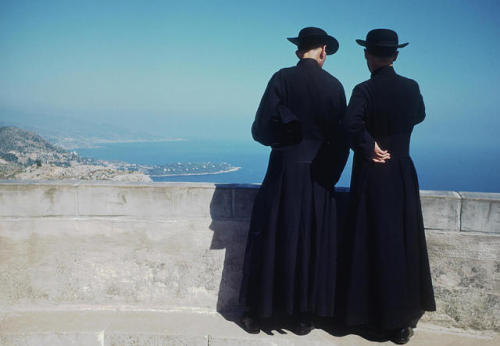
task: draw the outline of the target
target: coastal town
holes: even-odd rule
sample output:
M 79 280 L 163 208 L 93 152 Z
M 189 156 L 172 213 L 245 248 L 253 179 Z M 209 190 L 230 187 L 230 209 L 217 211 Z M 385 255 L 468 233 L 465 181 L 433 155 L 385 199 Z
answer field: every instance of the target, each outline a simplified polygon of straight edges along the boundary
M 235 171 L 240 168 L 225 162 L 177 162 L 160 165 L 143 165 L 128 162 L 99 160 L 92 158 L 81 157 L 76 151 L 70 151 L 51 143 L 47 140 L 35 133 L 15 127 L 0 127 L 0 179 L 35 180 L 71 179 L 84 180 L 106 180 L 128 182 L 151 182 L 153 177 L 163 177 L 189 175 L 217 174 Z

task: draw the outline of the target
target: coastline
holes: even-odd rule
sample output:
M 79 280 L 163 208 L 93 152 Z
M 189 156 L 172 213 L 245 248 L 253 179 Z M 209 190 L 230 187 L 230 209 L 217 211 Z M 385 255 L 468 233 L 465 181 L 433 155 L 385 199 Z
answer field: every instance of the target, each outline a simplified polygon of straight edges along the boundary
M 175 142 L 186 141 L 186 139 L 182 138 L 166 138 L 164 139 L 119 139 L 115 140 L 101 139 L 95 140 L 94 143 L 99 144 L 105 144 L 124 143 L 148 143 L 169 142 Z
M 156 175 L 147 175 L 152 178 L 155 177 L 167 177 L 188 176 L 195 176 L 212 175 L 228 173 L 237 171 L 241 169 L 241 167 L 232 167 L 232 168 L 225 170 L 218 171 L 212 172 L 189 173 L 168 174 Z
M 142 143 L 152 143 L 175 142 L 183 142 L 188 140 L 180 137 L 179 138 L 175 137 L 176 138 L 152 139 L 100 139 L 80 140 L 72 138 L 64 139 L 52 139 L 51 142 L 56 145 L 60 146 L 66 150 L 78 151 L 78 149 L 97 149 L 102 147 L 108 144 L 119 144 Z

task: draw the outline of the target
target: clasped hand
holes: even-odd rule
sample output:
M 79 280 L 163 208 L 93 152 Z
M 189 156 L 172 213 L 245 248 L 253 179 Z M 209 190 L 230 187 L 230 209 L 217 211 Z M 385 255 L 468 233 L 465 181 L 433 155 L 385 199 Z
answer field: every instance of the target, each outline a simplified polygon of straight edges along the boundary
M 390 153 L 386 150 L 382 150 L 379 146 L 377 142 L 375 142 L 374 149 L 374 154 L 372 158 L 372 161 L 378 163 L 384 163 L 391 158 Z

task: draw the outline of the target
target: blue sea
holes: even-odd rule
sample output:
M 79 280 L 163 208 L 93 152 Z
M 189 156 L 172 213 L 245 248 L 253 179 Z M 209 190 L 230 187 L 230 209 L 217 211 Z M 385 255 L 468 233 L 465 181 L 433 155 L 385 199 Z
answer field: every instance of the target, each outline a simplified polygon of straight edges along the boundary
M 260 183 L 264 177 L 267 166 L 270 149 L 250 140 L 233 141 L 211 140 L 183 140 L 185 141 L 157 142 L 116 143 L 104 144 L 92 149 L 75 149 L 81 156 L 110 161 L 116 160 L 145 165 L 161 165 L 181 162 L 226 162 L 241 169 L 236 171 L 218 174 L 174 176 L 168 177 L 154 177 L 153 181 L 198 182 L 229 183 Z M 418 172 L 420 188 L 426 190 L 444 190 L 490 192 L 500 192 L 500 156 L 496 147 L 490 150 L 472 150 L 465 152 L 453 146 L 447 148 L 442 146 L 437 150 L 420 146 L 412 147 L 412 157 Z M 349 161 L 337 186 L 349 186 L 352 163 L 352 151 Z

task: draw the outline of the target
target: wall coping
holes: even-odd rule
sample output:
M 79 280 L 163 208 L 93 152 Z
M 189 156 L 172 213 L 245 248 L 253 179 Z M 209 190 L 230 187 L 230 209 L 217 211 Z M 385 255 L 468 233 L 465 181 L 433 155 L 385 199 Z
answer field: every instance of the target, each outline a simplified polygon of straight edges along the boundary
M 73 180 L 0 180 L 0 218 L 11 217 L 46 217 L 50 216 L 101 217 L 117 216 L 149 219 L 172 218 L 201 218 L 246 220 L 250 218 L 254 198 L 261 184 L 238 184 L 179 182 L 124 182 Z M 426 229 L 454 231 L 459 232 L 476 232 L 500 234 L 500 193 L 468 192 L 432 190 L 421 190 L 420 193 Z M 347 206 L 349 188 L 337 187 L 336 192 L 339 203 Z
M 115 186 L 138 187 L 187 187 L 210 188 L 249 188 L 258 189 L 261 183 L 215 183 L 193 182 L 121 182 L 105 180 L 75 180 L 71 179 L 61 180 L 22 180 L 0 179 L 0 185 L 59 185 L 82 186 Z M 500 193 L 490 192 L 477 192 L 461 191 L 439 190 L 420 190 L 421 197 L 452 198 L 482 200 L 495 200 L 500 199 Z M 339 186 L 334 188 L 340 192 L 349 192 L 348 187 Z

